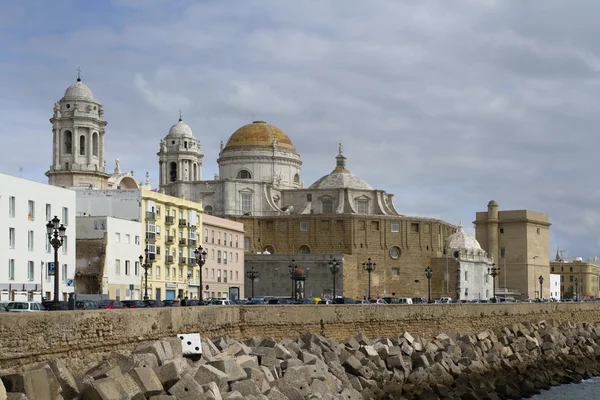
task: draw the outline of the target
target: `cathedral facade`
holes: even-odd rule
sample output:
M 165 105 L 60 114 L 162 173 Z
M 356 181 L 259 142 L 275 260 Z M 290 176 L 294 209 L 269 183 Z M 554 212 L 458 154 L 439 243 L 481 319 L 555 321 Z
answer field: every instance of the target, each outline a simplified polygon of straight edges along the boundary
M 368 275 L 363 266 L 369 259 L 377 265 L 371 276 L 371 296 L 427 296 L 427 282 L 424 271 L 432 259 L 444 255 L 445 239 L 456 231 L 456 226 L 437 219 L 405 216 L 395 209 L 392 194 L 374 188 L 362 178 L 351 173 L 340 142 L 332 171 L 305 188 L 301 176 L 301 159 L 290 138 L 280 129 L 263 121 L 256 121 L 237 129 L 221 147 L 218 160 L 219 173 L 213 180 L 203 180 L 201 174 L 203 153 L 199 142 L 194 136 L 191 129 L 180 119 L 161 142 L 159 153 L 160 188 L 170 195 L 202 202 L 205 213 L 232 219 L 244 223 L 244 249 L 251 253 L 289 254 L 291 259 L 294 254 L 344 254 L 343 281 L 345 296 L 361 298 L 367 293 Z

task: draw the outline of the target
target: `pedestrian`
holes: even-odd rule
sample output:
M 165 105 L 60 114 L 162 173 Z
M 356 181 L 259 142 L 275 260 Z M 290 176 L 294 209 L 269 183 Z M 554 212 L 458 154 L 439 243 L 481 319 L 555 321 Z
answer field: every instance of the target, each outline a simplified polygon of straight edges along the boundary
M 182 306 L 186 306 L 188 298 L 186 295 L 182 301 L 181 299 L 180 305 Z

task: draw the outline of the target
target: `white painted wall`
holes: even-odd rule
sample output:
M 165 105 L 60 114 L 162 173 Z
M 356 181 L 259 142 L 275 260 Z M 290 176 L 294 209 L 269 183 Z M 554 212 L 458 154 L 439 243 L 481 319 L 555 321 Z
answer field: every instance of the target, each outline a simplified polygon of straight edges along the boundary
M 459 300 L 483 300 L 493 297 L 493 278 L 487 274 L 487 268 L 492 266 L 485 261 L 468 261 L 460 259 L 460 282 L 459 284 L 460 292 Z
M 555 300 L 561 300 L 560 282 L 561 284 L 560 279 L 561 275 L 559 274 L 550 274 L 550 296 L 544 293 L 544 295 L 543 293 L 544 298 L 549 298 L 548 297 Z
M 142 273 L 139 264 L 139 256 L 144 254 L 143 226 L 141 222 L 109 217 L 97 217 L 88 216 L 84 217 L 77 217 L 77 239 L 98 239 L 107 234 L 107 242 L 103 282 L 106 284 L 104 290 L 112 298 L 119 296 L 122 300 L 135 298 L 135 289 L 139 290 Z M 113 285 L 127 286 L 132 285 L 136 286 L 133 293 L 122 289 L 114 293 Z M 126 273 L 126 262 L 129 263 L 129 273 Z M 120 267 L 118 272 L 116 267 L 118 259 Z M 136 262 L 138 266 L 136 275 Z
M 33 300 L 40 301 L 42 296 L 52 301 L 54 294 L 54 278 L 47 275 L 47 262 L 54 262 L 54 249 L 47 244 L 46 223 L 56 215 L 66 227 L 66 245 L 58 250 L 60 269 L 60 300 L 67 300 L 67 293 L 75 291 L 73 286 L 67 286 L 67 280 L 74 279 L 76 246 L 75 236 L 76 197 L 74 191 L 7 175 L 0 173 L 0 301 L 6 301 L 10 299 L 9 289 L 14 290 L 14 300 L 28 300 L 28 290 L 33 294 Z M 14 248 L 9 245 L 9 231 L 12 227 L 15 233 Z M 10 197 L 14 197 L 15 207 L 14 217 L 9 214 Z M 9 260 L 14 260 L 14 279 L 9 278 Z M 33 261 L 33 276 L 28 278 L 28 263 Z M 33 232 L 33 240 L 32 247 L 29 246 L 29 231 Z M 29 214 L 29 201 L 33 201 L 33 215 Z M 66 264 L 66 276 L 62 273 Z
M 77 215 L 80 216 L 88 215 L 93 216 L 107 216 L 117 218 L 141 221 L 141 213 L 142 189 L 98 190 L 80 189 L 76 189 L 77 205 Z

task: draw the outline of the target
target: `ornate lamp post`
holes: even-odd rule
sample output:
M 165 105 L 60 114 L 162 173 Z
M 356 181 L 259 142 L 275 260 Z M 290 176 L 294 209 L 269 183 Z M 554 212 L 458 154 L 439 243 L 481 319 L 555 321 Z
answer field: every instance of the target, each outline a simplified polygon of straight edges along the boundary
M 493 301 L 496 302 L 496 290 L 495 279 L 497 275 L 498 277 L 500 270 L 500 268 L 495 266 L 493 263 L 491 268 L 488 268 L 488 273 L 493 279 Z
M 254 298 L 254 281 L 258 278 L 259 274 L 259 272 L 254 269 L 254 266 L 252 266 L 250 270 L 246 272 L 246 277 L 251 280 L 251 286 L 252 298 Z
M 58 250 L 64 242 L 66 235 L 66 229 L 64 225 L 60 224 L 60 220 L 56 215 L 55 217 L 46 224 L 48 238 L 50 243 L 54 249 L 54 292 L 53 309 L 60 310 L 59 299 L 59 285 L 60 277 L 59 270 L 60 272 L 58 257 Z
M 579 283 L 577 277 L 574 281 L 575 285 L 575 301 L 579 301 L 579 297 L 578 284 Z
M 333 297 L 332 301 L 333 303 L 336 297 L 336 276 L 340 269 L 340 263 L 335 258 L 329 262 L 329 267 L 332 274 L 333 280 Z
M 296 283 L 295 279 L 296 271 L 299 268 L 297 264 L 295 264 L 295 259 L 292 259 L 290 264 L 288 267 L 291 279 L 293 284 L 292 285 L 292 290 L 291 295 L 292 299 L 296 299 Z
M 201 247 L 203 246 L 199 246 L 198 248 L 194 250 L 195 259 L 197 264 L 200 268 L 199 275 L 199 282 L 200 294 L 199 292 L 200 300 L 200 304 L 203 304 L 203 293 L 204 289 L 203 284 L 202 278 L 203 280 L 203 273 L 202 268 L 206 261 L 206 258 L 207 254 L 206 250 Z
M 542 275 L 540 275 L 538 279 L 538 280 L 540 284 L 540 300 L 544 300 L 543 299 L 542 287 L 544 279 Z
M 143 300 L 147 300 L 149 299 L 148 292 L 148 271 L 152 266 L 153 260 L 149 259 L 148 254 L 148 250 L 147 247 L 144 251 L 145 255 L 145 260 L 144 257 L 140 255 L 139 258 L 140 263 L 145 272 L 144 273 L 145 282 L 144 287 L 144 295 Z
M 376 268 L 376 263 L 371 262 L 373 261 L 369 257 L 367 262 L 362 264 L 364 269 L 368 272 L 368 298 L 366 299 L 370 300 L 371 296 L 371 274 Z
M 433 274 L 433 272 L 429 265 L 425 271 L 426 276 L 428 281 L 428 303 L 431 303 L 431 288 L 430 281 Z

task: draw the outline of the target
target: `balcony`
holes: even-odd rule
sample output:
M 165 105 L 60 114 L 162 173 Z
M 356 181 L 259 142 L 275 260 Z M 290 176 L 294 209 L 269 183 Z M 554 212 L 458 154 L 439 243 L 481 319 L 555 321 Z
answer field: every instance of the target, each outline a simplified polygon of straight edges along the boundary
M 188 241 L 188 245 L 192 247 L 195 247 L 197 243 L 196 239 L 189 239 Z
M 146 235 L 146 240 L 153 241 L 157 240 L 156 239 L 156 234 L 152 232 L 147 232 Z
M 173 244 L 174 242 L 174 236 L 167 236 L 165 239 L 165 244 Z
M 188 257 L 188 265 L 191 266 L 197 266 L 196 259 L 194 257 L 190 257 L 189 259 Z
M 179 265 L 186 265 L 187 259 L 186 261 L 186 257 L 179 257 Z
M 179 226 L 187 226 L 187 221 L 184 219 L 180 219 L 179 222 Z
M 196 230 L 197 226 L 196 228 L 196 225 L 189 225 L 189 229 L 194 230 Z
M 170 225 L 174 224 L 174 217 L 172 216 L 166 216 L 165 219 L 165 224 Z
M 179 246 L 185 246 L 186 244 L 186 240 L 187 239 L 183 238 L 179 240 Z
M 148 212 L 147 210 L 146 215 L 146 219 L 148 219 L 155 220 L 155 213 L 153 212 Z
M 171 264 L 175 261 L 174 260 L 173 256 L 165 256 L 165 263 L 167 264 Z

